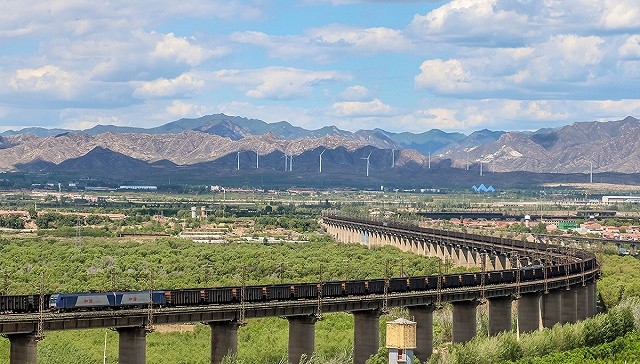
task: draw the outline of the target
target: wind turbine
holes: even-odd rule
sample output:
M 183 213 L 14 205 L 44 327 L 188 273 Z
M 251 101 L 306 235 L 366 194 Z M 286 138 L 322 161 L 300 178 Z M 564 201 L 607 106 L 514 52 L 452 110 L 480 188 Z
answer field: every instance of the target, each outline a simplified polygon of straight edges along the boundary
M 326 153 L 326 149 L 325 149 L 320 153 L 319 158 L 319 173 L 322 173 L 322 156 L 325 151 Z
M 395 164 L 395 149 L 392 149 L 392 163 L 391 167 L 394 168 Z
M 593 181 L 593 161 L 590 161 L 590 182 L 592 185 Z
M 428 155 L 428 169 L 432 168 L 431 167 L 431 153 L 429 150 Z
M 259 152 L 257 148 L 256 149 L 256 169 L 260 168 L 259 167 Z
M 237 170 L 240 170 L 240 151 L 238 151 L 237 154 Z
M 280 158 L 284 158 L 284 171 L 286 172 L 288 168 L 288 156 L 283 152 L 284 153 L 283 157 Z
M 293 159 L 293 155 L 290 155 L 289 158 L 290 158 L 289 165 L 289 169 L 290 173 L 292 171 Z
M 366 159 L 366 175 L 368 178 L 369 174 L 370 158 L 370 157 L 372 153 L 371 151 L 368 156 L 365 158 L 360 158 L 362 159 Z
M 480 160 L 480 176 L 483 176 L 483 162 L 484 161 Z

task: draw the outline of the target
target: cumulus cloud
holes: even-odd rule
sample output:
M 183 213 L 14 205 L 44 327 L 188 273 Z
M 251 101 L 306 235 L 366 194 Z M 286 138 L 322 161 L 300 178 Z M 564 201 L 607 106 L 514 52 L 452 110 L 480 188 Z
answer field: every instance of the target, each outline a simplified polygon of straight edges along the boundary
M 370 98 L 370 92 L 366 87 L 359 85 L 349 87 L 339 94 L 339 98 L 344 101 L 364 101 Z
M 497 49 L 489 48 L 452 59 L 429 59 L 424 61 L 420 67 L 420 71 L 414 80 L 417 89 L 427 89 L 439 94 L 475 95 L 510 97 L 531 97 L 544 88 L 546 97 L 555 92 L 561 97 L 571 89 L 586 92 L 590 90 L 595 91 L 605 80 L 610 83 L 610 65 L 614 62 L 609 52 L 604 49 L 604 38 L 593 36 L 559 35 L 552 37 L 547 41 L 520 48 Z
M 620 55 L 625 58 L 633 58 L 637 59 L 640 58 L 640 35 L 636 34 L 628 37 L 624 42 L 624 44 L 619 47 L 618 51 Z
M 361 117 L 384 116 L 393 115 L 397 111 L 392 107 L 384 103 L 380 100 L 376 98 L 376 99 L 367 102 L 359 101 L 347 101 L 334 103 L 330 109 L 333 115 L 345 117 Z
M 328 26 L 312 29 L 308 31 L 309 37 L 312 42 L 319 45 L 324 46 L 352 47 L 354 51 L 375 53 L 388 51 L 395 52 L 404 51 L 411 48 L 411 42 L 398 30 L 380 27 L 372 28 L 357 28 L 334 24 Z
M 203 115 L 210 111 L 209 107 L 197 104 L 184 102 L 179 100 L 175 100 L 163 110 L 165 111 L 164 117 L 168 116 L 174 118 L 194 117 Z
M 193 72 L 189 72 L 172 79 L 160 79 L 149 82 L 145 82 L 135 89 L 133 95 L 140 98 L 168 97 L 173 96 L 182 96 L 190 94 L 204 87 L 205 81 Z
M 637 30 L 640 26 L 640 7 L 637 0 L 586 0 L 564 1 L 494 0 L 453 0 L 423 15 L 417 13 L 409 27 L 415 36 L 432 41 L 442 41 L 487 46 L 505 46 L 524 45 L 532 41 L 538 41 L 556 34 L 570 32 L 576 34 L 605 34 L 615 31 Z
M 200 46 L 192 45 L 185 37 L 179 38 L 172 33 L 168 33 L 164 38 L 157 43 L 150 56 L 167 59 L 174 59 L 178 61 L 183 62 L 193 67 L 198 65 L 210 56 L 211 52 Z
M 46 93 L 61 99 L 69 99 L 75 96 L 82 81 L 82 77 L 76 74 L 62 69 L 54 65 L 49 65 L 41 67 L 21 69 L 17 70 L 9 82 L 9 87 L 16 91 L 23 93 Z
M 458 91 L 465 91 L 470 89 L 471 73 L 467 70 L 465 70 L 461 61 L 455 59 L 451 60 L 434 59 L 424 61 L 420 67 L 420 73 L 415 78 L 415 84 L 417 88 L 429 88 L 444 93 L 448 93 Z
M 251 1 L 202 0 L 167 2 L 103 2 L 83 0 L 26 0 L 17 2 L 0 2 L 0 36 L 8 37 L 25 36 L 32 36 L 39 37 L 54 34 L 84 34 L 99 30 L 103 27 L 108 27 L 107 32 L 116 32 L 121 25 L 127 28 L 154 28 L 156 24 L 171 19 L 187 17 L 196 18 L 205 18 L 254 20 L 262 16 L 262 10 Z
M 501 5 L 505 2 L 497 0 L 454 0 L 423 15 L 416 15 L 408 28 L 417 36 L 432 41 L 443 40 L 454 42 L 460 42 L 482 44 L 500 44 L 516 42 L 520 42 L 521 32 L 531 29 L 527 13 L 520 13 L 515 9 L 509 9 Z
M 310 29 L 301 35 L 294 35 L 276 36 L 257 31 L 246 31 L 233 33 L 230 38 L 235 42 L 254 45 L 266 49 L 271 58 L 310 57 L 319 61 L 327 61 L 332 59 L 333 54 L 358 53 L 375 54 L 385 52 L 402 52 L 410 50 L 413 46 L 410 40 L 399 30 L 381 27 L 371 28 L 358 28 L 341 25 L 334 24 Z
M 640 5 L 637 0 L 608 0 L 604 2 L 604 7 L 600 24 L 603 27 L 607 29 L 628 29 L 628 30 L 640 28 Z
M 334 71 L 315 71 L 305 70 L 287 67 L 270 67 L 262 69 L 242 70 L 224 70 L 213 72 L 213 81 L 234 85 L 244 91 L 246 96 L 253 98 L 264 99 L 290 99 L 304 97 L 310 95 L 314 85 L 325 82 L 336 81 L 346 81 L 350 79 L 350 75 L 342 72 Z

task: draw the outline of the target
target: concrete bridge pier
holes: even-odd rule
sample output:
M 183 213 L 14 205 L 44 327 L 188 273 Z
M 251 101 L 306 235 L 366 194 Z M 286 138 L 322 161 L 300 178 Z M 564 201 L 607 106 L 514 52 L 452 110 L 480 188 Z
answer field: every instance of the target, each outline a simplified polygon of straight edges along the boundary
M 432 354 L 433 348 L 433 317 L 434 305 L 425 305 L 423 306 L 412 306 L 408 307 L 409 315 L 416 324 L 416 341 L 417 347 L 414 351 L 414 355 L 422 362 L 426 362 Z
M 576 320 L 579 321 L 586 319 L 588 316 L 588 312 L 587 314 L 589 302 L 588 297 L 588 287 L 586 286 L 577 285 L 572 288 L 576 291 Z
M 587 283 L 588 306 L 587 304 L 588 309 L 587 313 L 589 318 L 590 317 L 595 316 L 597 313 L 597 299 L 598 301 L 597 292 L 597 286 L 595 282 L 589 282 L 591 283 Z
M 537 293 L 530 293 L 524 294 L 518 299 L 518 332 L 522 333 L 535 331 L 540 329 L 541 323 L 541 312 L 540 308 L 541 296 Z
M 553 290 L 548 293 L 542 296 L 542 327 L 547 328 L 553 327 L 557 323 L 561 322 L 561 292 Z
M 288 346 L 288 360 L 289 364 L 299 364 L 302 356 L 304 355 L 309 359 L 312 355 L 314 350 L 315 332 L 315 327 L 316 317 L 307 315 L 303 316 L 286 316 L 289 323 Z
M 214 321 L 208 323 L 211 328 L 211 364 L 218 364 L 222 362 L 224 357 L 229 354 L 233 354 L 237 353 L 237 335 L 238 325 L 237 321 Z
M 143 327 L 120 327 L 116 329 L 119 335 L 119 349 L 118 364 L 146 364 L 146 329 Z
M 380 311 L 376 310 L 367 310 L 365 311 L 353 311 L 354 319 L 354 364 L 364 364 L 369 357 L 377 353 L 379 345 L 379 321 Z
M 10 351 L 9 364 L 37 364 L 37 354 L 36 356 L 37 342 L 35 333 L 30 333 L 28 334 L 14 334 L 6 335 L 10 342 Z
M 489 335 L 494 336 L 501 332 L 511 332 L 511 315 L 512 297 L 496 297 L 488 299 L 488 331 Z
M 452 306 L 453 306 L 452 316 L 453 320 L 452 327 L 452 343 L 463 343 L 472 339 L 476 334 L 477 329 L 476 316 L 477 301 L 461 301 L 459 302 L 453 302 Z
M 574 289 L 566 290 L 561 290 L 561 318 L 560 322 L 564 324 L 565 323 L 575 323 L 577 317 L 576 313 L 577 309 L 577 299 L 576 292 Z

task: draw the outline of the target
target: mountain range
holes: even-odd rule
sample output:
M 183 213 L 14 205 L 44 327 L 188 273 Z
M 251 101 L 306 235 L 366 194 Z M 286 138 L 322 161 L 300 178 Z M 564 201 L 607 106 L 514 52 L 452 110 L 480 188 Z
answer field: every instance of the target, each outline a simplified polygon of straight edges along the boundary
M 371 178 L 363 181 L 403 181 L 424 179 L 425 173 L 438 171 L 445 176 L 457 172 L 462 184 L 476 177 L 481 164 L 486 172 L 548 174 L 557 179 L 559 174 L 583 173 L 617 173 L 634 174 L 640 171 L 640 121 L 632 116 L 619 121 L 597 122 L 579 122 L 559 128 L 545 128 L 534 132 L 478 130 L 468 135 L 434 129 L 419 133 L 394 133 L 379 129 L 350 132 L 331 126 L 310 130 L 295 126 L 285 121 L 270 123 L 259 120 L 221 114 L 215 114 L 193 119 L 181 119 L 153 128 L 138 128 L 108 125 L 100 125 L 84 130 L 29 128 L 18 131 L 7 131 L 0 134 L 0 170 L 46 173 L 74 176 L 88 175 L 121 180 L 144 180 L 150 177 L 193 174 L 205 176 L 237 174 L 241 179 L 240 170 L 250 172 L 252 178 L 282 178 L 286 167 L 289 177 L 318 173 L 321 152 L 324 174 L 349 182 L 348 174 Z M 444 183 L 453 179 L 444 177 Z M 431 176 L 432 182 L 440 177 Z

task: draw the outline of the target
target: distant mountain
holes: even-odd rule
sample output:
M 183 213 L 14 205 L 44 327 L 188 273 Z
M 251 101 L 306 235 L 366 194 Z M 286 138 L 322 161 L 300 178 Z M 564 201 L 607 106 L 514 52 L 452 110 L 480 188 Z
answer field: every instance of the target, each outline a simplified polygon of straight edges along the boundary
M 527 171 L 541 173 L 588 173 L 592 165 L 595 173 L 605 172 L 640 173 L 640 121 L 632 117 L 628 117 L 623 120 L 606 122 L 579 122 L 556 129 L 546 129 L 535 132 L 508 132 L 501 134 L 497 140 L 486 144 L 471 147 L 463 146 L 455 146 L 441 153 L 438 157 L 452 160 L 454 166 L 461 168 L 468 163 L 477 164 L 481 161 L 489 168 L 498 171 Z
M 66 129 L 50 129 L 38 127 L 31 127 L 29 128 L 24 128 L 18 131 L 11 130 L 3 131 L 0 135 L 5 136 L 11 136 L 21 134 L 32 134 L 39 137 L 43 137 L 52 136 L 73 131 Z
M 486 172 L 586 173 L 592 164 L 595 173 L 613 172 L 640 173 L 640 121 L 632 117 L 610 122 L 580 122 L 558 128 L 546 128 L 531 132 L 478 130 L 468 135 L 444 132 L 436 129 L 418 133 L 394 133 L 379 129 L 348 132 L 331 125 L 311 131 L 286 122 L 268 123 L 260 120 L 217 114 L 193 119 L 182 119 L 150 129 L 100 125 L 81 132 L 35 128 L 25 129 L 33 133 L 4 132 L 0 137 L 0 171 L 46 171 L 80 173 L 102 169 L 113 172 L 118 168 L 132 176 L 185 171 L 200 173 L 199 166 L 219 171 L 237 169 L 238 157 L 242 165 L 251 165 L 264 158 L 264 167 L 276 171 L 293 158 L 295 167 L 310 173 L 317 168 L 319 154 L 327 150 L 322 159 L 345 177 L 361 168 L 368 153 L 372 153 L 370 165 L 397 178 L 410 171 L 406 178 L 419 180 L 428 168 L 430 152 L 432 170 L 470 169 L 469 173 L 478 169 L 482 161 Z
M 106 125 L 97 125 L 89 129 L 84 130 L 81 132 L 91 135 L 96 135 L 106 133 L 145 133 L 148 129 L 122 126 Z
M 310 130 L 295 126 L 285 121 L 270 123 L 260 120 L 222 114 L 214 114 L 195 118 L 184 118 L 153 128 L 140 128 L 110 125 L 98 125 L 80 132 L 90 135 L 97 135 L 105 133 L 120 134 L 178 134 L 188 131 L 198 131 L 231 139 L 236 141 L 249 136 L 259 136 L 271 134 L 281 139 L 290 140 L 306 138 L 340 137 L 348 139 L 356 139 L 367 138 L 371 140 L 371 144 L 382 148 L 395 149 L 415 149 L 424 154 L 430 151 L 434 152 L 456 141 L 463 139 L 465 135 L 458 133 L 448 133 L 435 129 L 419 134 L 407 133 L 392 133 L 380 129 L 370 130 L 362 130 L 355 133 L 339 129 L 335 126 L 327 126 L 314 130 Z M 0 135 L 14 135 L 28 133 L 41 137 L 53 136 L 76 131 L 61 129 L 27 128 L 18 132 L 8 131 Z
M 422 133 L 416 134 L 407 132 L 397 133 L 386 132 L 386 131 L 379 129 L 375 129 L 384 134 L 403 147 L 414 149 L 424 154 L 433 153 L 451 144 L 459 141 L 465 138 L 465 135 L 460 133 L 448 133 L 437 129 L 433 129 Z
M 459 148 L 468 148 L 481 146 L 490 143 L 497 141 L 505 132 L 503 131 L 493 131 L 486 129 L 481 129 L 483 130 L 475 131 L 462 139 L 458 140 L 454 143 L 449 144 L 446 149 Z

